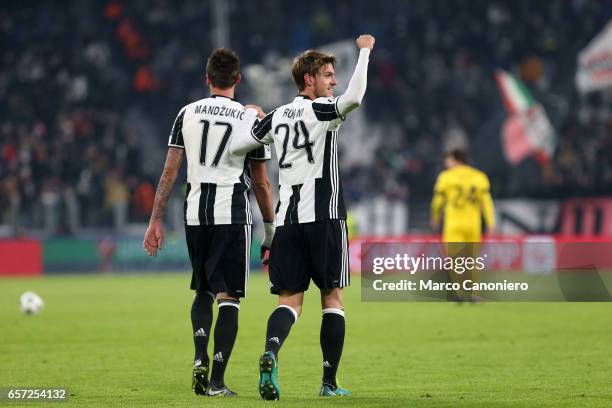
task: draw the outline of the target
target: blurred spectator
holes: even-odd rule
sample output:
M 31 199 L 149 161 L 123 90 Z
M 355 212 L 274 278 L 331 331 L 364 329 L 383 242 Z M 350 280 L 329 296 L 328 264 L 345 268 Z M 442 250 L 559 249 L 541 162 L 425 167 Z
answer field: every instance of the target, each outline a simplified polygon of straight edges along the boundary
M 112 217 L 112 224 L 117 230 L 125 227 L 128 217 L 129 192 L 126 184 L 123 179 L 119 169 L 113 169 L 107 176 L 105 182 L 105 207 L 110 213 Z
M 132 218 L 137 221 L 142 222 L 148 222 L 153 206 L 155 191 L 153 184 L 146 180 L 139 180 L 132 195 L 131 203 L 132 207 Z

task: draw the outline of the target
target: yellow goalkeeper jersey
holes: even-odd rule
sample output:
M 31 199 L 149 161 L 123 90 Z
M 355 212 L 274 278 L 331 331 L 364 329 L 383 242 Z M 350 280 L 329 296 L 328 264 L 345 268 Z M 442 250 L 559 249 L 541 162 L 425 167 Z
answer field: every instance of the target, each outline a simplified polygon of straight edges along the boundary
M 443 240 L 447 242 L 479 242 L 481 238 L 481 212 L 488 227 L 494 228 L 494 208 L 492 198 L 490 194 L 490 186 L 488 178 L 483 172 L 468 165 L 459 165 L 441 172 L 437 179 L 434 189 L 434 194 L 431 206 L 431 214 L 432 220 L 436 225 L 439 221 L 442 209 L 444 210 Z

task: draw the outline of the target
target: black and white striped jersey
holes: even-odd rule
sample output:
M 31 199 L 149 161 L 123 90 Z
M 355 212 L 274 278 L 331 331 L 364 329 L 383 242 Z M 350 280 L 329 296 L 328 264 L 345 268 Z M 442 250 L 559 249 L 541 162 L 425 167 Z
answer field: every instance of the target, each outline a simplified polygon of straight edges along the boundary
M 338 129 L 343 119 L 339 112 L 337 105 L 338 98 L 320 98 L 313 100 L 300 94 L 290 103 L 280 107 L 271 112 L 255 125 L 251 133 L 252 137 L 263 145 L 274 143 L 279 163 L 279 200 L 276 212 L 276 225 L 305 223 L 327 219 L 346 219 L 346 211 L 339 174 L 338 159 Z
M 173 125 L 168 144 L 169 147 L 184 148 L 187 162 L 187 187 L 185 203 L 185 224 L 190 225 L 252 224 L 252 217 L 249 199 L 249 191 L 251 184 L 247 157 L 251 160 L 267 160 L 271 158 L 269 147 L 263 146 L 246 154 L 231 154 L 228 148 L 229 142 L 241 132 L 249 133 L 256 119 L 256 111 L 252 109 L 245 109 L 242 104 L 224 96 L 212 95 L 212 96 L 187 105 L 181 109 Z

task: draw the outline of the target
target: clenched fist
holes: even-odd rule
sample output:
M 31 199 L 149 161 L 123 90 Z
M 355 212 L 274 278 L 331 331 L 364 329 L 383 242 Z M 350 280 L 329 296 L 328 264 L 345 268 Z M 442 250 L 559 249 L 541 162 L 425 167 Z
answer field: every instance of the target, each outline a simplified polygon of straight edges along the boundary
M 366 34 L 364 34 L 359 36 L 356 40 L 357 47 L 361 49 L 366 48 L 372 50 L 374 46 L 375 40 L 375 39 L 372 35 Z

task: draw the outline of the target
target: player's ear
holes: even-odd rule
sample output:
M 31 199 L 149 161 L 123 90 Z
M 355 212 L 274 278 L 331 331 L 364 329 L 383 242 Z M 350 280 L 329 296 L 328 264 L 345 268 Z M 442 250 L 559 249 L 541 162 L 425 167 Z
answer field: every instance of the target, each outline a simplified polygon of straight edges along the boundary
M 311 86 L 314 84 L 314 77 L 309 73 L 305 73 L 304 76 L 304 82 L 306 87 Z
M 235 83 L 233 84 L 237 85 L 240 84 L 241 80 L 241 76 L 239 73 L 235 78 Z
M 211 86 L 212 82 L 210 77 L 207 73 L 205 76 L 206 84 L 207 86 Z

